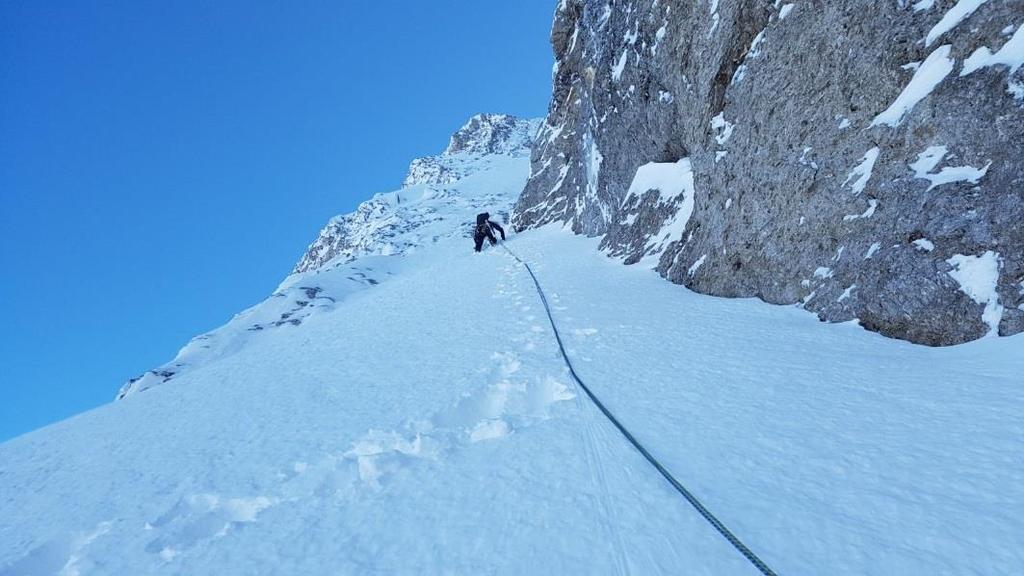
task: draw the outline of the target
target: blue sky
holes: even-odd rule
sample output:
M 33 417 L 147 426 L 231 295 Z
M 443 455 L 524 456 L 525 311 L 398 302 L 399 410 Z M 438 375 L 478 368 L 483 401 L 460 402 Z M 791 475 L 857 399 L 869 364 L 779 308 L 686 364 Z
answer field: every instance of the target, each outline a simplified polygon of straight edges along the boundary
M 450 134 L 475 112 L 498 112 L 541 117 L 547 108 L 552 58 L 548 38 L 555 0 L 412 2 L 408 1 L 220 2 L 0 2 L 0 334 L 0 441 L 110 401 L 124 380 L 168 360 L 190 337 L 215 327 L 270 293 L 330 216 L 350 210 L 373 193 L 396 189 L 411 158 L 440 152 Z

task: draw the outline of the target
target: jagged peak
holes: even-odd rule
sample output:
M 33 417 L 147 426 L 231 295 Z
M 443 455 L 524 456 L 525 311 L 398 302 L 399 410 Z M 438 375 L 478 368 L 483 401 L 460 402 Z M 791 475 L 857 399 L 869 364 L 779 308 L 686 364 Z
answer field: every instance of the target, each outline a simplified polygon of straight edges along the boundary
M 451 138 L 447 149 L 441 154 L 413 160 L 400 190 L 376 195 L 359 205 L 354 212 L 333 217 L 309 247 L 292 272 L 301 273 L 316 270 L 340 256 L 355 258 L 370 254 L 400 254 L 409 248 L 403 241 L 392 237 L 401 230 L 416 228 L 420 223 L 437 221 L 436 215 L 428 209 L 422 214 L 414 213 L 418 208 L 406 210 L 405 206 L 424 199 L 440 202 L 452 192 L 448 188 L 465 178 L 492 165 L 498 156 L 507 159 L 524 159 L 529 156 L 531 145 L 544 119 L 525 119 L 505 114 L 477 114 L 468 120 Z
M 524 119 L 505 114 L 477 114 L 470 118 L 468 122 L 453 134 L 443 155 L 448 156 L 465 153 L 476 154 L 512 154 L 528 152 L 534 136 L 540 123 L 540 119 Z
M 476 114 L 471 118 L 451 136 L 448 146 L 442 154 L 415 159 L 411 162 L 402 186 L 406 187 L 422 184 L 444 185 L 452 183 L 460 177 L 457 168 L 451 161 L 455 157 L 489 155 L 498 154 L 512 156 L 525 156 L 529 154 L 534 139 L 543 119 L 525 119 L 506 114 Z

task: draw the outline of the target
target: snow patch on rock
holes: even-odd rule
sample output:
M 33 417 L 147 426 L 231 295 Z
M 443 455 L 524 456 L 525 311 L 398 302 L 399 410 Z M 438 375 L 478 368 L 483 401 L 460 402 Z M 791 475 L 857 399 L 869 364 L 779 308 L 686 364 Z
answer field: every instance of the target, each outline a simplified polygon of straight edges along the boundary
M 872 175 L 874 166 L 880 154 L 880 149 L 877 147 L 873 147 L 866 152 L 857 166 L 851 170 L 843 184 L 845 186 L 852 179 L 856 178 L 851 186 L 854 194 L 861 194 Z
M 857 288 L 857 284 L 852 284 L 844 290 L 844 292 L 837 298 L 837 302 L 842 302 L 850 297 L 853 291 Z
M 949 57 L 951 46 L 947 44 L 940 47 L 931 53 L 915 72 L 911 80 L 890 106 L 872 121 L 871 126 L 886 125 L 894 127 L 900 124 L 905 116 L 916 104 L 929 95 L 936 86 L 940 83 L 952 72 L 954 65 L 954 60 Z
M 998 253 L 991 251 L 987 251 L 980 255 L 969 255 L 957 254 L 945 261 L 954 268 L 947 273 L 959 284 L 960 290 L 966 294 L 976 303 L 986 305 L 981 319 L 990 327 L 989 336 L 996 335 L 1003 311 L 1003 306 L 999 304 L 997 289 L 999 274 L 1000 262 Z
M 820 279 L 827 279 L 833 277 L 834 274 L 831 268 L 827 267 L 819 267 L 814 270 L 813 277 Z
M 918 159 L 908 166 L 915 172 L 915 178 L 928 180 L 930 184 L 927 190 L 946 184 L 965 181 L 975 184 L 986 174 L 992 163 L 990 162 L 980 169 L 970 166 L 943 167 L 938 173 L 931 173 L 947 155 L 948 149 L 944 146 L 931 146 L 918 155 Z
M 925 47 L 930 46 L 936 39 L 954 28 L 967 18 L 983 4 L 988 0 L 959 0 L 928 33 L 925 40 Z
M 611 69 L 612 79 L 617 82 L 620 80 L 628 60 L 629 48 L 625 48 L 619 58 Z
M 911 243 L 918 249 L 927 252 L 933 251 L 935 247 L 933 242 L 929 240 L 924 238 L 919 239 L 915 240 Z
M 863 259 L 871 259 L 878 251 L 881 247 L 881 243 L 875 241 L 869 248 L 865 254 Z
M 704 254 L 697 260 L 688 268 L 688 276 L 693 277 L 705 262 L 708 255 Z
M 711 119 L 710 126 L 715 132 L 715 140 L 720 146 L 724 146 L 726 142 L 730 139 L 735 126 L 724 118 L 724 113 L 720 113 Z
M 624 210 L 633 203 L 639 206 L 643 198 L 651 191 L 656 191 L 657 195 L 652 205 L 646 206 L 665 220 L 658 231 L 648 236 L 648 241 L 644 249 L 645 254 L 650 255 L 660 254 L 670 243 L 681 239 L 684 231 L 693 213 L 695 200 L 694 176 L 690 159 L 684 158 L 676 162 L 668 163 L 648 163 L 638 168 L 622 204 Z M 665 216 L 669 211 L 673 211 L 670 216 Z M 630 224 L 629 216 L 624 219 Z
M 877 199 L 872 198 L 868 200 L 869 207 L 861 214 L 849 215 L 844 216 L 843 221 L 851 221 L 866 218 L 870 218 L 875 212 L 877 208 L 879 203 Z
M 987 47 L 983 46 L 974 51 L 964 62 L 960 76 L 965 76 L 985 67 L 1003 65 L 1008 67 L 1010 75 L 1014 74 L 1024 63 L 1024 25 L 1021 25 L 1010 39 L 1003 46 L 1000 50 L 994 53 Z

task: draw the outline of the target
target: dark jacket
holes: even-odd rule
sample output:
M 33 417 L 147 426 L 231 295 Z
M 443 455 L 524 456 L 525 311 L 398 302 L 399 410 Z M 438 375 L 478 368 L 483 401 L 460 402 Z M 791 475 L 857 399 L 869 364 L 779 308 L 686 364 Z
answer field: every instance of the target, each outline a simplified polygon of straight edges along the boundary
M 489 213 L 477 214 L 474 236 L 479 236 L 483 237 L 487 236 L 494 237 L 490 230 L 497 230 L 499 233 L 503 242 L 506 238 L 503 228 L 495 222 L 489 220 Z

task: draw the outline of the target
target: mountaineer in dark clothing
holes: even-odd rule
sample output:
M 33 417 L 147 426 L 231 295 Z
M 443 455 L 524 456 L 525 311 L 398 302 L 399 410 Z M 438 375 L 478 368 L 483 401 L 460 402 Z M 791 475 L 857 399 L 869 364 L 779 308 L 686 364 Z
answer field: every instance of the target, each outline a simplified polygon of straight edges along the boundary
M 497 230 L 500 233 L 502 241 L 506 239 L 504 230 L 501 226 L 494 222 L 489 220 L 490 216 L 487 212 L 477 215 L 476 220 L 476 224 L 474 233 L 475 251 L 480 252 L 485 238 L 489 239 L 491 245 L 495 245 L 497 241 L 491 229 Z

